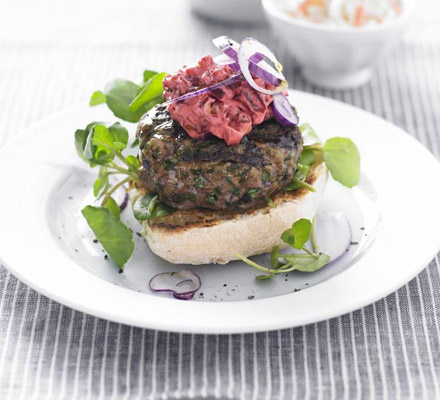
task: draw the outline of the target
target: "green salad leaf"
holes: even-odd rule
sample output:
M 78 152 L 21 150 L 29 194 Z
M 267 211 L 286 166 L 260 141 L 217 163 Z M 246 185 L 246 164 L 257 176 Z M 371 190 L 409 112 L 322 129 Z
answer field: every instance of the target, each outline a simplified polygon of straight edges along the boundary
M 115 217 L 119 219 L 120 217 L 120 213 L 121 211 L 119 206 L 114 199 L 110 196 L 107 200 L 105 204 L 103 206 L 107 208 Z
M 133 206 L 133 213 L 135 217 L 138 221 L 143 221 L 159 217 L 168 215 L 173 209 L 159 202 L 159 195 L 147 194 L 139 197 L 136 201 Z
M 93 190 L 94 196 L 98 199 L 107 191 L 110 185 L 109 183 L 108 168 L 107 166 L 101 166 L 100 168 L 98 177 L 94 183 L 94 187 Z
M 317 257 L 312 259 L 308 258 L 294 258 L 292 265 L 297 271 L 304 272 L 314 272 L 320 269 L 325 266 L 329 262 L 330 258 L 329 256 L 323 253 L 319 253 Z
M 304 123 L 299 126 L 303 139 L 303 144 L 305 147 L 320 143 L 320 139 L 317 133 L 316 132 L 309 123 Z
M 317 158 L 315 153 L 313 150 L 308 148 L 304 148 L 299 157 L 298 161 L 301 165 L 310 167 L 311 166 L 316 163 Z
M 129 106 L 130 111 L 136 112 L 139 108 L 153 100 L 154 98 L 158 98 L 158 100 L 164 100 L 162 96 L 163 90 L 162 82 L 167 73 L 158 73 L 149 78 L 147 82 L 142 86 L 136 96 L 132 101 Z
M 121 270 L 132 254 L 134 249 L 134 244 L 132 232 L 106 207 L 97 207 L 88 205 L 81 211 L 91 229 L 105 250 L 114 261 Z
M 128 138 L 128 131 L 118 122 L 110 124 L 106 124 L 101 122 L 91 122 L 84 130 L 78 129 L 75 133 L 75 145 L 78 155 L 92 166 L 108 164 L 114 160 L 115 156 L 119 156 L 120 151 L 127 146 Z
M 89 104 L 90 106 L 94 106 L 105 103 L 106 102 L 106 98 L 105 94 L 101 91 L 95 91 L 92 95 Z
M 162 81 L 167 73 L 158 73 L 154 71 L 146 70 L 143 74 L 143 82 L 139 85 L 134 82 L 124 79 L 115 79 L 107 83 L 103 91 L 96 91 L 92 94 L 89 105 L 94 106 L 99 104 L 106 103 L 115 116 L 129 122 L 137 123 L 142 115 L 154 106 L 164 101 L 162 94 L 163 90 Z
M 313 252 L 305 247 L 313 231 L 313 223 L 306 219 L 301 219 L 292 224 L 291 228 L 283 232 L 281 236 L 281 240 L 296 250 L 303 250 L 305 253 L 280 254 L 277 246 L 271 251 L 271 267 L 269 268 L 260 265 L 238 253 L 233 253 L 236 257 L 256 269 L 266 273 L 265 275 L 259 275 L 255 277 L 259 281 L 271 279 L 278 274 L 287 273 L 294 271 L 307 272 L 313 272 L 318 270 L 328 264 L 330 257 L 324 253 L 318 252 L 314 237 L 312 237 L 312 242 Z
M 305 244 L 308 240 L 310 236 L 311 230 L 312 225 L 310 221 L 306 219 L 301 219 L 292 224 L 291 228 L 287 230 L 282 233 L 281 238 L 284 242 L 294 248 L 299 250 L 303 248 Z
M 324 145 L 323 150 L 323 157 L 327 167 L 334 179 L 349 188 L 356 186 L 359 182 L 360 176 L 360 157 L 359 152 L 355 144 L 349 138 L 333 137 L 335 138 L 328 139 Z
M 317 191 L 316 190 L 315 188 L 306 182 L 307 175 L 310 168 L 311 167 L 307 166 L 297 163 L 297 169 L 295 173 L 291 182 L 285 188 L 286 191 L 296 190 L 303 187 L 313 192 Z
M 107 105 L 114 114 L 117 117 L 129 122 L 138 122 L 140 118 L 147 110 L 143 108 L 139 108 L 135 111 L 131 111 L 129 107 L 139 90 L 139 86 L 133 82 L 121 79 L 115 79 L 107 84 L 104 90 Z
M 148 82 L 150 78 L 152 78 L 154 75 L 159 74 L 155 71 L 149 70 L 144 70 L 143 75 L 143 82 L 144 84 Z
M 96 164 L 90 161 L 90 149 L 87 149 L 88 153 L 87 157 L 85 153 L 86 147 L 91 145 L 87 143 L 90 132 L 93 126 L 102 123 L 96 121 L 88 124 L 85 129 L 77 129 L 75 132 L 75 146 L 78 156 L 84 161 L 90 164 L 93 168 Z
M 360 155 L 358 149 L 351 139 L 340 137 L 335 137 L 328 139 L 323 146 L 317 134 L 309 124 L 302 124 L 300 128 L 303 138 L 304 146 L 299 158 L 297 173 L 301 174 L 300 165 L 308 167 L 312 166 L 318 161 L 318 157 L 325 162 L 326 167 L 334 179 L 347 187 L 351 188 L 357 185 L 360 179 Z M 305 180 L 295 174 L 291 184 L 285 189 L 292 190 L 304 187 Z

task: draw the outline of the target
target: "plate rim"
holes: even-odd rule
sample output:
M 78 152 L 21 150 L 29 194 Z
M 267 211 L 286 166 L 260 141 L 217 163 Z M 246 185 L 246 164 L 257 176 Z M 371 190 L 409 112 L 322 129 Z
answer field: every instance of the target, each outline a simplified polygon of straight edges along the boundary
M 157 320 L 152 323 L 123 314 L 117 315 L 97 309 L 91 305 L 79 303 L 35 282 L 22 272 L 23 268 L 14 265 L 2 256 L 4 252 L 0 251 L 0 262 L 15 276 L 31 288 L 52 299 L 71 308 L 102 318 L 116 322 L 139 327 L 159 330 L 190 333 L 228 334 L 267 331 L 292 327 L 322 321 L 342 315 L 368 305 L 382 298 L 398 289 L 423 270 L 435 256 L 438 252 L 440 245 L 429 253 L 420 258 L 420 262 L 400 277 L 394 280 L 383 290 L 379 292 L 373 292 L 345 305 L 333 310 L 324 312 L 311 318 L 297 318 L 296 322 L 289 318 L 276 322 L 258 321 L 258 325 L 252 324 L 229 327 L 223 324 L 205 326 L 201 325 L 191 326 L 184 321 L 174 322 Z M 82 273 L 87 273 L 91 282 L 99 287 L 103 284 L 112 286 L 112 290 L 122 291 L 121 296 L 126 295 L 134 299 L 138 297 L 147 298 L 157 305 L 169 308 L 170 303 L 175 304 L 184 303 L 185 307 L 197 311 L 209 308 L 221 315 L 220 307 L 225 307 L 226 304 L 234 304 L 238 303 L 250 310 L 265 303 L 269 304 L 281 301 L 294 296 L 308 302 L 315 294 L 319 299 L 319 291 L 326 282 L 299 292 L 258 300 L 222 303 L 182 302 L 177 303 L 172 299 L 150 296 L 138 293 L 122 287 L 115 287 L 109 283 L 80 268 L 77 269 Z M 440 163 L 421 143 L 402 129 L 376 115 L 348 104 L 329 98 L 305 92 L 292 91 L 293 96 L 298 95 L 334 103 L 338 106 L 346 107 L 363 114 L 402 133 L 418 148 L 431 156 L 429 162 L 434 161 L 440 177 Z M 38 130 L 52 120 L 56 120 L 63 116 L 80 111 L 84 113 L 85 103 L 58 112 L 44 118 L 25 129 L 14 138 L 7 141 L 0 149 L 0 156 L 15 148 L 17 144 L 27 132 Z M 353 274 L 357 267 L 363 263 L 361 259 L 357 264 L 350 268 L 349 273 Z M 381 239 L 381 232 L 372 247 Z M 328 280 L 330 282 L 346 272 Z

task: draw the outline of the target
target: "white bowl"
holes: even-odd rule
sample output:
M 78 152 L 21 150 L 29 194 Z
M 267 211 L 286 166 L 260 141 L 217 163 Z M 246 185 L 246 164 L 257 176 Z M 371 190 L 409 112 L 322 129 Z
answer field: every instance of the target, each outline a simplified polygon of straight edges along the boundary
M 261 3 L 261 0 L 188 0 L 192 10 L 201 15 L 217 21 L 238 22 L 245 22 L 252 23 L 264 21 L 264 14 Z
M 380 57 L 388 51 L 402 35 L 408 25 L 412 10 L 413 0 L 402 0 L 403 10 L 401 14 L 393 20 L 376 26 L 360 27 L 337 27 L 324 25 L 294 18 L 285 13 L 294 2 L 286 0 L 262 0 L 264 10 L 272 28 L 281 39 L 285 42 L 293 56 L 302 68 L 302 73 L 305 79 L 312 83 L 325 88 L 340 89 L 356 87 L 365 84 L 370 78 L 374 67 Z

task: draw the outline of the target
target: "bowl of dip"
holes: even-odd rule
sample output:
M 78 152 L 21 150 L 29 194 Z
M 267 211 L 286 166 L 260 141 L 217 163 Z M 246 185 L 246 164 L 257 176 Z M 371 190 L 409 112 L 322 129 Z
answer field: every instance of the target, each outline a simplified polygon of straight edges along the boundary
M 264 21 L 264 14 L 261 3 L 261 0 L 188 0 L 189 3 L 192 10 L 197 14 L 214 21 L 222 21 L 232 23 L 258 23 Z
M 343 89 L 360 86 L 368 82 L 378 60 L 392 48 L 408 27 L 414 0 L 262 0 L 263 7 L 271 27 L 286 45 L 300 67 L 304 78 L 311 83 L 324 88 Z

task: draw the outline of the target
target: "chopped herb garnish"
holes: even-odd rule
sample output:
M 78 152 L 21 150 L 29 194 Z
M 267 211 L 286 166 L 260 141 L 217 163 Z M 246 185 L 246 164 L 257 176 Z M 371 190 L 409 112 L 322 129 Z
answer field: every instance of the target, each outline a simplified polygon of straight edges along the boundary
M 231 178 L 232 177 L 226 176 L 226 180 L 229 184 L 234 185 L 234 183 Z
M 196 201 L 196 195 L 189 193 L 190 194 L 186 194 L 186 197 L 189 201 L 194 202 Z
M 256 196 L 260 191 L 260 189 L 258 188 L 252 188 L 247 190 L 247 193 L 251 199 L 254 199 Z
M 229 164 L 226 169 L 227 169 L 228 172 L 233 172 L 237 170 L 240 166 L 237 164 Z
M 176 158 L 169 158 L 171 159 L 166 159 L 164 162 L 164 166 L 167 171 L 172 170 L 173 170 L 176 165 L 179 164 L 179 160 Z
M 206 202 L 211 205 L 216 203 L 217 199 L 217 197 L 215 193 L 211 193 L 207 195 L 206 196 Z
M 267 170 L 262 170 L 262 180 L 263 182 L 267 182 L 270 178 L 270 176 L 269 172 L 265 171 Z
M 230 190 L 231 193 L 235 196 L 239 196 L 240 192 L 240 189 L 236 187 L 232 187 Z
M 202 189 L 205 187 L 205 182 L 203 178 L 198 176 L 197 175 L 194 179 L 194 183 L 197 188 Z
M 200 168 L 196 169 L 192 169 L 191 171 L 193 175 L 201 175 L 202 171 L 202 169 Z

